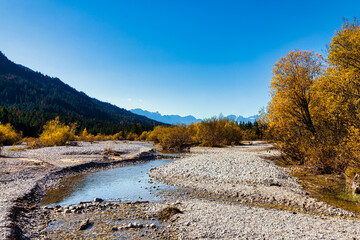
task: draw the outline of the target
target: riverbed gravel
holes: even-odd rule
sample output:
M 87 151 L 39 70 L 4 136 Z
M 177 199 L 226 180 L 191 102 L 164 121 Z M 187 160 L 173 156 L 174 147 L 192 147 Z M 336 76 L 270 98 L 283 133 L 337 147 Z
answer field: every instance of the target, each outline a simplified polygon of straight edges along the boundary
M 360 222 L 354 218 L 354 214 L 309 197 L 297 180 L 289 175 L 288 170 L 275 165 L 261 156 L 275 156 L 279 154 L 268 145 L 259 143 L 254 145 L 216 149 L 197 148 L 190 154 L 179 160 L 151 170 L 150 175 L 159 181 L 175 186 L 189 188 L 198 193 L 197 197 L 185 198 L 169 204 L 177 207 L 184 212 L 173 219 L 173 224 L 180 239 L 355 239 L 360 237 Z M 157 206 L 162 209 L 165 206 Z
M 109 141 L 95 143 L 79 142 L 74 146 L 49 147 L 36 149 L 18 150 L 25 146 L 15 146 L 17 151 L 8 151 L 11 147 L 4 147 L 2 153 L 4 156 L 0 157 L 0 239 L 10 239 L 16 237 L 22 236 L 31 230 L 28 225 L 24 230 L 24 227 L 27 223 L 36 222 L 36 216 L 26 216 L 25 220 L 21 216 L 22 212 L 32 212 L 25 208 L 32 204 L 37 202 L 44 194 L 46 189 L 57 184 L 62 177 L 84 171 L 88 171 L 115 166 L 121 166 L 130 165 L 148 159 L 154 159 L 157 155 L 150 147 L 139 144 Z M 109 156 L 102 154 L 107 148 L 117 153 L 118 156 Z
M 184 213 L 173 216 L 170 221 L 175 232 L 179 240 L 188 239 L 224 239 L 228 240 L 237 239 L 333 239 L 359 239 L 360 233 L 360 222 L 356 220 L 341 219 L 336 217 L 313 215 L 280 210 L 263 208 L 225 201 L 202 199 L 184 199 L 171 203 L 167 203 L 171 206 L 175 206 Z M 153 211 L 158 211 L 165 206 L 158 206 Z
M 167 192 L 172 199 L 157 203 L 117 203 L 105 202 L 81 203 L 77 205 L 50 209 L 37 206 L 47 187 L 57 185 L 62 178 L 73 174 L 111 167 L 116 167 L 143 162 L 158 156 L 148 145 L 108 141 L 93 144 L 80 142 L 75 146 L 54 147 L 22 151 L 6 151 L 10 148 L 5 146 L 6 157 L 0 158 L 0 239 L 55 238 L 62 236 L 66 239 L 74 237 L 87 239 L 100 237 L 104 239 L 124 238 L 151 239 L 360 239 L 360 222 L 354 214 L 334 207 L 310 197 L 297 180 L 290 175 L 288 170 L 278 166 L 263 157 L 275 157 L 280 154 L 270 144 L 257 142 L 241 146 L 222 148 L 192 148 L 190 153 L 171 163 L 151 170 L 150 175 L 161 182 L 182 188 L 172 192 Z M 159 212 L 168 206 L 175 207 L 182 211 L 164 222 L 157 221 L 156 217 Z M 94 226 L 82 232 L 76 232 L 80 223 L 88 219 Z M 105 155 L 103 150 L 110 149 L 118 154 L 114 156 Z M 144 227 L 135 227 L 138 223 Z M 155 229 L 149 224 L 156 224 Z

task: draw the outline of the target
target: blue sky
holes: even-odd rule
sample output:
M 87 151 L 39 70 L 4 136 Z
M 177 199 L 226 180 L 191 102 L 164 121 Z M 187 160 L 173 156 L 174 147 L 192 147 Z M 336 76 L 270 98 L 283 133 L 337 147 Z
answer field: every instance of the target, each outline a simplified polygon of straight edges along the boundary
M 341 28 L 343 16 L 352 19 L 360 11 L 360 1 L 291 1 L 213 1 L 209 0 L 177 1 L 135 1 L 45 0 L 0 0 L 0 50 L 13 61 L 51 76 L 55 76 L 71 86 L 86 93 L 91 96 L 127 109 L 140 108 L 165 114 L 193 115 L 202 118 L 222 114 L 253 115 L 270 100 L 268 87 L 270 82 L 274 63 L 292 49 L 313 50 L 326 54 L 326 45 L 331 39 L 335 30 Z

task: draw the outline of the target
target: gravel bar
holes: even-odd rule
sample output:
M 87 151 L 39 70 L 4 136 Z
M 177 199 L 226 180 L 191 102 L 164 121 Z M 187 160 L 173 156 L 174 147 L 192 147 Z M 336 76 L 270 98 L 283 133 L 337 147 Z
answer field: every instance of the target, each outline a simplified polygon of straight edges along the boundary
M 297 180 L 289 175 L 288 170 L 277 166 L 261 157 L 279 155 L 277 151 L 272 150 L 269 144 L 258 143 L 258 144 L 220 149 L 212 148 L 194 148 L 192 153 L 183 158 L 163 166 L 151 170 L 150 175 L 159 181 L 175 186 L 189 188 L 198 193 L 196 197 L 185 197 L 174 204 L 185 213 L 177 215 L 173 224 L 180 239 L 355 239 L 360 237 L 360 222 L 354 218 L 354 214 L 309 197 Z

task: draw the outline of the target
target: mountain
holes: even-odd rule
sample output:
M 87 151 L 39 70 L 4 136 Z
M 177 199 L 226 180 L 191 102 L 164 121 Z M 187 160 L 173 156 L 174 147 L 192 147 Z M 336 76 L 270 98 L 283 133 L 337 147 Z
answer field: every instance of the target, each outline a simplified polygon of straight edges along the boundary
M 240 115 L 238 116 L 237 117 L 235 121 L 238 122 L 246 122 L 244 123 L 250 122 L 254 123 L 259 117 L 259 115 L 255 115 L 247 117 L 244 117 Z
M 162 115 L 158 112 L 152 112 L 144 110 L 138 108 L 129 110 L 133 113 L 144 116 L 157 121 L 169 124 L 189 124 L 202 121 L 202 119 L 198 119 L 191 115 L 183 117 L 182 117 L 178 115 Z M 225 117 L 236 122 L 246 122 L 244 123 L 250 122 L 254 123 L 257 119 L 258 115 L 251 116 L 247 118 L 244 117 L 240 115 L 239 116 L 233 115 L 229 115 Z
M 22 130 L 25 136 L 35 136 L 42 130 L 42 126 L 49 120 L 59 116 L 61 120 L 67 123 L 75 122 L 79 125 L 79 129 L 87 128 L 88 131 L 92 133 L 112 134 L 122 130 L 132 130 L 136 132 L 151 129 L 156 125 L 163 124 L 158 122 L 123 109 L 109 103 L 100 101 L 74 89 L 57 78 L 47 76 L 23 66 L 12 62 L 0 51 L 0 122 L 4 123 L 9 122 L 18 130 Z
M 161 122 L 169 124 L 189 124 L 202 121 L 200 120 L 202 119 L 198 119 L 193 116 L 189 115 L 189 116 L 182 117 L 178 115 L 162 115 L 158 112 L 151 112 L 137 108 L 138 109 L 135 109 L 129 110 L 133 113 L 140 115 L 145 116 L 148 118 Z

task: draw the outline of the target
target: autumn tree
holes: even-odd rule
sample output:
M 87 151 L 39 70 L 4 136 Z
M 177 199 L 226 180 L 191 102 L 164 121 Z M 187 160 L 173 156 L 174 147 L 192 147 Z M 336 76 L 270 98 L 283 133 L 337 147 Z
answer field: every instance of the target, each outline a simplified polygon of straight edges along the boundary
M 336 32 L 329 45 L 328 63 L 328 67 L 323 77 L 316 84 L 314 88 L 315 96 L 317 99 L 315 106 L 318 116 L 322 123 L 322 134 L 323 144 L 332 145 L 333 161 L 339 165 L 337 169 L 342 170 L 349 166 L 360 166 L 360 141 L 359 137 L 360 133 L 360 27 L 359 22 L 356 18 L 352 23 L 348 21 L 345 22 L 340 30 Z
M 311 109 L 312 99 L 312 87 L 322 71 L 322 56 L 314 52 L 297 50 L 292 51 L 282 58 L 276 63 L 273 69 L 273 77 L 271 83 L 271 94 L 272 98 L 269 107 L 269 126 L 272 131 L 275 138 L 284 152 L 286 152 L 289 156 L 302 162 L 305 157 L 305 147 L 301 144 L 312 144 L 311 141 L 317 139 L 317 133 L 313 118 L 314 114 Z

